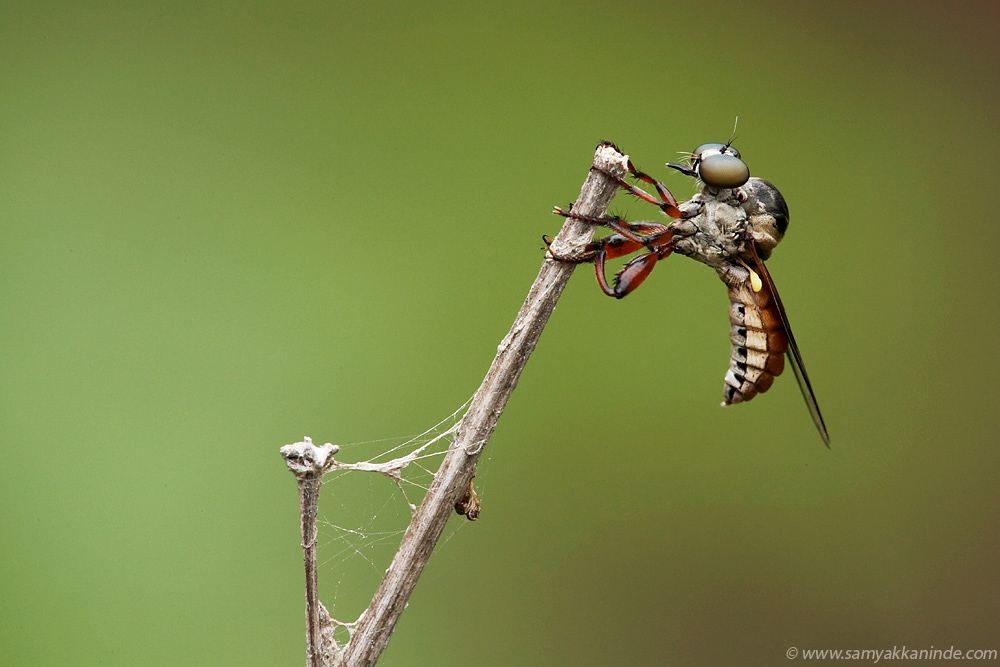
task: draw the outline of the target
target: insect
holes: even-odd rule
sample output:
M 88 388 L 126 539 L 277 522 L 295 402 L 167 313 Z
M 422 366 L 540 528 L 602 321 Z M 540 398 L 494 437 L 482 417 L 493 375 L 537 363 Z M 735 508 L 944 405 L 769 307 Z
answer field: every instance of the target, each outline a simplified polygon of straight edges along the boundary
M 694 150 L 685 163 L 667 163 L 670 167 L 698 180 L 705 187 L 688 201 L 680 204 L 662 184 L 627 161 L 629 175 L 654 187 L 657 197 L 596 166 L 592 167 L 638 198 L 656 206 L 672 220 L 667 224 L 649 221 L 627 222 L 618 216 L 588 217 L 555 206 L 554 214 L 609 228 L 613 234 L 587 244 L 579 255 L 565 257 L 552 251 L 550 237 L 543 237 L 552 260 L 568 263 L 594 263 L 599 287 L 609 296 L 622 299 L 640 286 L 658 262 L 675 252 L 713 267 L 728 288 L 731 349 L 730 366 L 725 376 L 724 406 L 747 401 L 770 388 L 775 378 L 783 372 L 786 355 L 824 444 L 829 447 L 828 433 L 781 300 L 764 262 L 783 237 L 789 222 L 788 208 L 780 192 L 766 180 L 750 176 L 748 166 L 730 143 L 705 143 Z M 642 252 L 624 265 L 610 284 L 605 273 L 605 260 Z

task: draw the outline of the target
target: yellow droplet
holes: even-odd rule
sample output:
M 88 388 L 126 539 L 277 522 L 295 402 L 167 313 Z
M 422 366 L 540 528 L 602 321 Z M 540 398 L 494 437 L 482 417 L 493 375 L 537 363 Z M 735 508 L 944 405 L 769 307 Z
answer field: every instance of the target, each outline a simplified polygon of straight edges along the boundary
M 760 292 L 762 288 L 762 282 L 760 276 L 754 271 L 750 268 L 750 279 L 752 288 L 754 292 Z

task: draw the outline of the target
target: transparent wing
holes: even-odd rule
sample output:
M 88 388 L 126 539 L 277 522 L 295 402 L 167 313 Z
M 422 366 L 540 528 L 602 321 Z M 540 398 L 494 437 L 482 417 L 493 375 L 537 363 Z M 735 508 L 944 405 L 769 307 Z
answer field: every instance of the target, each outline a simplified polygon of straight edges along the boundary
M 751 251 L 755 265 L 753 269 L 762 277 L 764 287 L 769 290 L 777 307 L 789 345 L 787 355 L 810 413 L 825 445 L 829 448 L 830 444 L 829 435 L 808 376 L 803 363 L 799 349 L 792 332 L 785 310 L 773 281 L 766 267 L 757 255 L 751 243 Z

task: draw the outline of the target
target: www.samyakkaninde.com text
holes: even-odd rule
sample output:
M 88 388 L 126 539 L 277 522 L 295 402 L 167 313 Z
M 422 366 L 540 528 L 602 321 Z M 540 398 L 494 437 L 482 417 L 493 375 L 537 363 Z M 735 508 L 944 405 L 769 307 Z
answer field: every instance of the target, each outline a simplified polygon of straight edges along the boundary
M 789 647 L 786 652 L 786 657 L 791 660 L 798 658 L 805 660 L 862 660 L 876 663 L 883 660 L 996 660 L 999 652 L 995 649 L 991 650 L 973 649 L 965 650 L 954 647 L 943 649 L 932 647 L 925 649 L 909 648 L 905 646 L 882 649 L 799 649 L 795 647 Z

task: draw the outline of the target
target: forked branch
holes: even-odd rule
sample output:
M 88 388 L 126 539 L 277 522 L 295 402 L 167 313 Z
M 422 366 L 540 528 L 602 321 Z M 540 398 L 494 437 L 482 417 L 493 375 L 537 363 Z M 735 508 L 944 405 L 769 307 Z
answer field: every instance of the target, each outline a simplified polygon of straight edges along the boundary
M 457 503 L 465 496 L 483 448 L 491 436 L 513 390 L 575 266 L 546 258 L 509 332 L 498 347 L 498 352 L 486 376 L 456 430 L 454 439 L 420 506 L 415 512 L 394 558 L 370 605 L 351 628 L 350 641 L 344 646 L 319 646 L 313 642 L 324 642 L 334 634 L 328 627 L 308 627 L 310 665 L 317 667 L 331 665 L 349 667 L 374 665 L 387 644 L 428 559 Z M 618 187 L 618 183 L 597 171 L 591 170 L 571 211 L 584 216 L 603 216 Z M 574 256 L 593 237 L 594 225 L 568 218 L 552 245 L 552 251 L 564 256 Z M 626 173 L 627 158 L 610 144 L 604 143 L 597 148 L 593 165 L 606 172 L 622 178 Z M 318 599 L 307 600 L 307 624 L 331 623 Z M 315 577 L 315 549 L 310 553 L 306 553 L 306 572 Z M 310 542 L 303 524 L 303 546 Z M 315 596 L 314 580 L 306 593 Z

